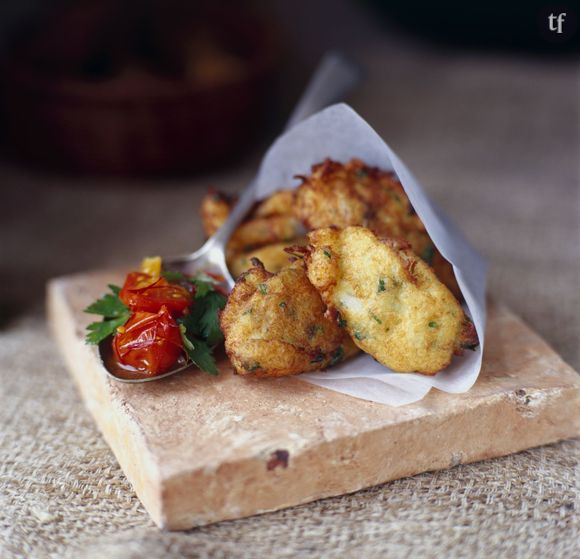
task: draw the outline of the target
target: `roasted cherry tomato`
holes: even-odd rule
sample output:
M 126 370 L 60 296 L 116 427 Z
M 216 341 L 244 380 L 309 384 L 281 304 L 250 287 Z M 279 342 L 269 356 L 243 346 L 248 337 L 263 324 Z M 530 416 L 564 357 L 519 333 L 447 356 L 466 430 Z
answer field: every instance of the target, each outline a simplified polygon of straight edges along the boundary
M 145 312 L 156 313 L 164 306 L 168 309 L 173 316 L 180 316 L 189 308 L 192 303 L 192 295 L 185 287 L 170 283 L 164 278 L 159 278 L 140 272 L 133 272 L 128 274 L 124 285 L 119 294 L 120 299 L 133 311 L 141 311 Z
M 123 327 L 119 328 L 113 339 L 113 349 L 119 362 L 150 373 L 154 375 L 162 373 L 170 369 L 176 362 L 183 352 L 182 341 L 178 324 L 171 315 L 167 307 L 162 306 L 158 313 L 140 312 L 135 312 Z

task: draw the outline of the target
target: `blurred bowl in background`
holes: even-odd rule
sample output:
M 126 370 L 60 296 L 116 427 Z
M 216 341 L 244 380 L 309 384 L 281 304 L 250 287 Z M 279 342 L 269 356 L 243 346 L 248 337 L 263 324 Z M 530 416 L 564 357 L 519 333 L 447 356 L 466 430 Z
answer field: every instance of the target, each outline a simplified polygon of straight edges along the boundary
M 63 171 L 96 174 L 148 175 L 177 174 L 205 168 L 224 160 L 248 145 L 271 102 L 277 50 L 271 24 L 246 10 L 209 11 L 201 17 L 177 11 L 169 18 L 165 9 L 161 18 L 151 11 L 144 27 L 143 18 L 123 19 L 113 8 L 88 11 L 86 2 L 82 10 L 68 7 L 53 15 L 31 39 L 18 42 L 1 64 L 0 114 L 5 142 L 9 150 L 31 162 Z M 78 41 L 58 41 L 73 24 Z

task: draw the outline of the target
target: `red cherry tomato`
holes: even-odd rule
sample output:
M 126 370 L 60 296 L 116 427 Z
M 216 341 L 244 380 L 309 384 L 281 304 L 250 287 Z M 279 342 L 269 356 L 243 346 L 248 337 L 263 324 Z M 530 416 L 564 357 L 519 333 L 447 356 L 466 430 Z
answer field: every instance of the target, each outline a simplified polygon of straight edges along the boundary
M 140 272 L 133 272 L 128 274 L 124 285 L 119 294 L 120 299 L 133 311 L 139 311 L 157 313 L 164 305 L 170 311 L 173 316 L 180 316 L 189 308 L 192 303 L 192 295 L 185 287 L 170 283 L 164 278 L 156 278 Z
M 135 312 L 124 326 L 116 334 L 113 339 L 113 347 L 116 357 L 120 363 L 155 374 L 163 373 L 172 367 L 183 352 L 182 342 L 179 327 L 167 308 L 163 305 L 158 313 L 140 312 Z

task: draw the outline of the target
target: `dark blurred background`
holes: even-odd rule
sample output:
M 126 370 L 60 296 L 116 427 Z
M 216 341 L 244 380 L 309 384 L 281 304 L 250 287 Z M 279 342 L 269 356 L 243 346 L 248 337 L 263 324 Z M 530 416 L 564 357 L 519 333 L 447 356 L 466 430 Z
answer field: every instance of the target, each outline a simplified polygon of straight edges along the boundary
M 248 183 L 266 146 L 273 140 L 323 53 L 337 47 L 366 68 L 366 79 L 348 100 L 410 165 L 427 190 L 463 229 L 468 237 L 492 262 L 490 293 L 510 304 L 563 352 L 565 357 L 578 365 L 580 295 L 571 286 L 578 286 L 580 254 L 578 179 L 578 11 L 572 4 L 543 2 L 509 3 L 493 0 L 479 3 L 360 0 L 212 2 L 169 0 L 78 0 L 74 1 L 4 0 L 0 5 L 0 278 L 0 318 L 4 327 L 42 308 L 44 284 L 50 277 L 95 268 L 132 264 L 147 254 L 169 254 L 193 250 L 203 241 L 197 214 L 200 198 L 210 185 L 233 193 Z M 560 34 L 554 17 L 565 12 Z

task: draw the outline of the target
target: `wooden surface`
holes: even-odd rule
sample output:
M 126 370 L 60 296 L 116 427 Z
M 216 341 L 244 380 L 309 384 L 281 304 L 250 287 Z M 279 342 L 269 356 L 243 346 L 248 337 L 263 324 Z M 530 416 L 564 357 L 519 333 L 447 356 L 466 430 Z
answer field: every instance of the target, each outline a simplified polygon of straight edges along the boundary
M 184 529 L 217 521 L 247 516 L 353 491 L 401 477 L 512 453 L 531 447 L 580 435 L 580 377 L 543 341 L 505 307 L 490 305 L 484 369 L 476 385 L 467 394 L 451 395 L 434 390 L 420 402 L 399 409 L 359 400 L 302 382 L 297 378 L 259 380 L 237 377 L 224 362 L 216 379 L 195 370 L 154 383 L 127 385 L 106 379 L 94 348 L 83 344 L 84 328 L 91 319 L 81 310 L 103 292 L 106 283 L 121 279 L 110 273 L 94 273 L 54 279 L 48 286 L 48 314 L 57 341 L 86 404 L 146 509 L 161 528 Z

